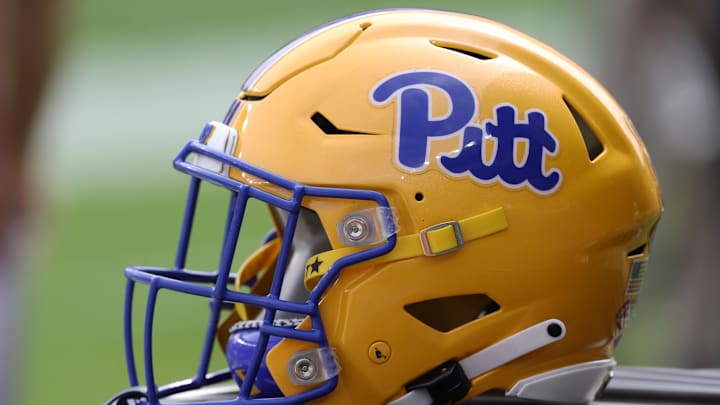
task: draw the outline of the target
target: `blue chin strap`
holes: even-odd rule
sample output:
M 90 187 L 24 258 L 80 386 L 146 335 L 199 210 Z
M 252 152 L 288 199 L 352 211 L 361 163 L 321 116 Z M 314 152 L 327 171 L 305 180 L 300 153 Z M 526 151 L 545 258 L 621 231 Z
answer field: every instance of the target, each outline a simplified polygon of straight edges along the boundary
M 240 387 L 238 397 L 232 401 L 202 402 L 203 405 L 221 404 L 226 405 L 253 404 L 260 400 L 265 404 L 292 404 L 306 402 L 330 393 L 337 385 L 338 376 L 331 373 L 321 382 L 302 392 L 291 396 L 283 396 L 271 376 L 264 362 L 265 354 L 282 339 L 294 339 L 315 343 L 321 356 L 332 353 L 317 306 L 322 296 L 344 267 L 385 254 L 394 248 L 397 236 L 391 235 L 383 243 L 337 260 L 303 303 L 279 299 L 291 252 L 291 247 L 295 232 L 303 198 L 308 197 L 373 201 L 380 207 L 390 208 L 387 199 L 376 191 L 307 186 L 272 174 L 207 145 L 208 137 L 215 127 L 207 125 L 199 141 L 189 141 L 174 160 L 175 168 L 192 176 L 174 268 L 129 267 L 124 270 L 127 278 L 124 321 L 126 358 L 130 386 L 140 387 L 135 359 L 132 313 L 135 283 L 148 285 L 143 338 L 144 380 L 147 388 L 131 389 L 124 398 L 137 398 L 135 403 L 152 405 L 163 404 L 162 399 L 175 394 L 198 389 L 216 383 L 235 379 Z M 155 379 L 153 349 L 153 329 L 158 292 L 163 289 L 204 298 L 209 304 L 209 316 L 198 366 L 194 375 L 186 380 L 160 386 Z M 281 238 L 282 242 L 268 295 L 257 295 L 232 289 L 235 280 L 233 259 L 247 204 L 250 199 L 256 199 L 289 213 Z M 228 189 L 231 194 L 224 235 L 223 247 L 217 270 L 212 272 L 191 270 L 185 267 L 190 237 L 201 181 L 207 181 Z M 226 348 L 230 368 L 210 373 L 209 363 L 222 313 L 236 302 L 264 309 L 262 315 L 253 327 L 241 328 L 232 332 Z M 253 186 L 233 179 L 222 173 L 235 169 L 284 189 L 290 197 L 283 198 Z M 301 318 L 309 317 L 311 326 L 310 330 L 299 330 L 287 325 L 279 325 L 278 312 L 297 314 Z M 188 158 L 190 154 L 221 163 L 224 170 L 215 171 L 194 163 Z

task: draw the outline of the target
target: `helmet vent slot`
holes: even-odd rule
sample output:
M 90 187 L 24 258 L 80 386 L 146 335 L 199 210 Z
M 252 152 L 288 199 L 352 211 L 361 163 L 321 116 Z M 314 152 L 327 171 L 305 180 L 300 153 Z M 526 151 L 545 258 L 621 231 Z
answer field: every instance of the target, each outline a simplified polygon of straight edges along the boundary
M 471 57 L 476 59 L 483 60 L 487 60 L 494 59 L 496 56 L 489 53 L 482 53 L 477 49 L 469 49 L 469 47 L 465 45 L 457 44 L 443 41 L 431 40 L 431 44 L 437 47 L 460 53 Z
M 258 101 L 263 99 L 267 96 L 265 95 L 253 95 L 245 94 L 241 96 L 241 100 L 250 101 Z
M 376 135 L 376 134 L 367 132 L 350 130 L 341 129 L 334 125 L 329 119 L 319 112 L 315 112 L 311 117 L 311 120 L 327 135 L 345 135 L 349 134 L 354 135 Z
M 647 244 L 643 244 L 638 247 L 628 252 L 627 255 L 629 257 L 640 255 L 644 254 L 646 249 Z
M 592 129 L 567 99 L 563 98 L 566 105 L 574 118 L 582 136 L 588 155 L 590 161 L 592 162 L 596 160 L 601 153 L 605 150 L 604 146 L 600 141 L 596 134 Z
M 491 314 L 499 310 L 500 305 L 485 294 L 472 294 L 470 295 L 465 295 L 436 298 L 407 305 L 403 308 L 415 318 L 428 326 L 441 332 L 448 332 L 461 326 Z

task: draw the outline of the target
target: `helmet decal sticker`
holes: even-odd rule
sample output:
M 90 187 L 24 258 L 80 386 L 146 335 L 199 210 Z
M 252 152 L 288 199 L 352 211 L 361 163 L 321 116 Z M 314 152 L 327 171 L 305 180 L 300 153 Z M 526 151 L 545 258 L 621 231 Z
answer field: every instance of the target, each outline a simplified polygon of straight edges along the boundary
M 455 175 L 463 175 L 467 172 L 476 181 L 486 184 L 498 181 L 510 188 L 517 188 L 526 185 L 538 194 L 550 194 L 557 190 L 562 180 L 560 169 L 554 168 L 546 172 L 546 156 L 556 156 L 558 149 L 558 141 L 547 129 L 547 119 L 544 113 L 538 110 L 531 110 L 526 113 L 527 121 L 519 120 L 516 108 L 509 104 L 502 104 L 494 107 L 495 120 L 485 120 L 482 126 L 468 125 L 464 130 L 462 148 L 457 156 L 444 155 L 440 157 L 440 164 L 449 173 Z M 489 137 L 496 143 L 490 162 L 485 162 L 485 150 Z M 517 159 L 518 146 L 521 142 L 525 143 L 525 153 L 521 159 Z
M 319 256 L 316 256 L 314 262 L 307 264 L 305 269 L 306 273 L 311 273 L 309 274 L 316 273 L 320 273 L 320 268 L 324 261 L 319 260 Z
M 412 172 L 424 170 L 429 162 L 429 138 L 451 136 L 472 121 L 476 112 L 476 100 L 470 86 L 459 78 L 442 72 L 421 70 L 404 72 L 387 78 L 373 89 L 371 98 L 375 105 L 386 105 L 394 95 L 399 92 L 398 102 L 398 138 L 395 151 L 397 163 L 404 169 Z M 427 86 L 432 86 L 444 92 L 450 102 L 450 111 L 445 117 L 435 118 L 431 116 L 430 93 Z
M 374 105 L 383 106 L 396 98 L 398 112 L 396 124 L 395 161 L 398 166 L 409 172 L 421 172 L 427 170 L 430 160 L 430 142 L 434 139 L 440 139 L 455 136 L 462 132 L 461 149 L 453 154 L 440 154 L 438 163 L 446 174 L 454 177 L 469 176 L 478 183 L 487 184 L 498 182 L 509 188 L 518 188 L 526 186 L 537 194 L 550 194 L 556 191 L 561 184 L 562 174 L 558 168 L 547 169 L 546 157 L 557 155 L 559 144 L 556 138 L 548 129 L 546 113 L 536 109 L 526 111 L 526 120 L 520 119 L 517 107 L 507 103 L 495 105 L 493 119 L 484 121 L 479 125 L 474 123 L 478 109 L 477 99 L 471 87 L 459 78 L 448 73 L 428 70 L 400 72 L 386 78 L 371 90 L 371 100 Z M 440 90 L 448 100 L 449 110 L 444 117 L 431 117 L 433 97 L 429 90 L 430 87 Z M 488 148 L 493 148 L 489 159 L 485 156 Z M 524 144 L 524 152 L 518 157 L 521 149 L 518 144 Z

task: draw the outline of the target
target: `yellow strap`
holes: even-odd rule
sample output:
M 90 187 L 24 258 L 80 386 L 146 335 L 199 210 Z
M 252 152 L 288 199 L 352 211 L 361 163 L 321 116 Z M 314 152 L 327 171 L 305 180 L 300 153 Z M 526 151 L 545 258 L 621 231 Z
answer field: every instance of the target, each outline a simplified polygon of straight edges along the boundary
M 236 290 L 240 290 L 251 278 L 258 276 L 253 286 L 248 292 L 260 295 L 265 295 L 269 290 L 269 286 L 272 279 L 276 262 L 280 248 L 281 242 L 280 238 L 276 238 L 263 245 L 247 258 L 243 264 L 239 268 L 235 284 Z M 235 311 L 242 321 L 253 319 L 259 309 L 256 307 L 247 307 L 242 303 L 235 303 Z
M 276 238 L 263 245 L 247 258 L 245 262 L 240 266 L 236 279 L 235 286 L 238 291 L 242 290 L 245 284 L 254 277 L 258 277 L 255 282 L 248 292 L 259 295 L 265 295 L 269 292 L 274 272 L 275 265 L 278 255 L 281 243 L 280 238 Z M 238 322 L 254 319 L 260 311 L 260 307 L 248 306 L 242 303 L 235 303 L 234 308 L 216 330 L 216 337 L 221 347 L 224 351 L 230 336 L 230 328 Z
M 387 254 L 363 262 L 364 265 L 369 265 L 400 260 L 418 256 L 436 256 L 450 253 L 462 247 L 466 242 L 481 238 L 503 230 L 508 227 L 503 208 L 499 207 L 459 221 L 450 221 L 429 227 L 417 234 L 398 237 L 395 248 Z M 323 252 L 313 256 L 306 262 L 304 283 L 307 290 L 311 290 L 319 280 L 332 266 L 340 258 L 368 249 L 367 245 L 360 247 L 347 247 Z

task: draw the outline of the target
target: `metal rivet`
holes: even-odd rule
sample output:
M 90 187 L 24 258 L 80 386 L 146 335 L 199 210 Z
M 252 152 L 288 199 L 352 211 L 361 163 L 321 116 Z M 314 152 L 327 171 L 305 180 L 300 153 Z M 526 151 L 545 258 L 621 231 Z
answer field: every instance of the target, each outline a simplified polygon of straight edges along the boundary
M 297 360 L 294 365 L 293 370 L 295 376 L 299 379 L 305 381 L 311 380 L 316 376 L 317 372 L 317 367 L 315 363 L 311 360 L 304 357 Z
M 381 341 L 376 341 L 369 346 L 368 355 L 371 361 L 377 364 L 382 364 L 388 361 L 390 357 L 391 353 L 391 349 L 387 342 Z
M 361 241 L 367 237 L 369 232 L 369 225 L 367 219 L 363 217 L 350 217 L 345 220 L 343 228 L 344 234 L 347 239 L 356 242 Z

